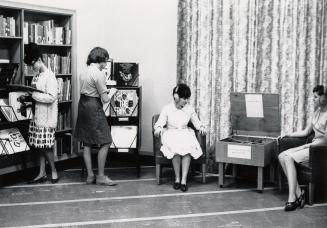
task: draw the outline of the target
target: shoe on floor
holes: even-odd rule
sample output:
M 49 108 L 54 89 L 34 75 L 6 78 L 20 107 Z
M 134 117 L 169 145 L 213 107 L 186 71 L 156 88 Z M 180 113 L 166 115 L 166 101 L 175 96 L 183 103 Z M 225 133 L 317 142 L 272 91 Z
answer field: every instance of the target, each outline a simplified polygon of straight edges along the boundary
M 28 181 L 28 184 L 31 184 L 42 183 L 48 180 L 48 179 L 47 175 L 45 175 L 39 178 L 35 179 L 34 179 L 30 181 Z
M 188 191 L 188 187 L 187 184 L 181 184 L 181 191 L 185 192 Z
M 96 183 L 96 179 L 94 175 L 92 176 L 87 176 L 86 183 L 87 184 L 95 184 Z
M 96 183 L 97 185 L 101 185 L 114 186 L 118 184 L 116 183 L 109 178 L 110 177 L 104 176 L 97 176 L 96 179 Z

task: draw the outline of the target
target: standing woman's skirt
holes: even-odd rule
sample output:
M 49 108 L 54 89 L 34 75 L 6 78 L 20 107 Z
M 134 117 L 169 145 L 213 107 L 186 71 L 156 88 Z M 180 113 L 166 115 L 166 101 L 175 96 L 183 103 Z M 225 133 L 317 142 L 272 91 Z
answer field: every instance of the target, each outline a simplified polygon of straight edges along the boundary
M 87 145 L 95 144 L 99 144 L 101 145 L 106 144 L 110 144 L 112 141 L 110 130 L 105 114 L 103 110 L 103 106 L 100 98 L 93 97 L 87 96 L 82 94 L 79 101 L 78 108 L 78 115 L 75 130 L 74 137 L 78 140 L 82 142 Z

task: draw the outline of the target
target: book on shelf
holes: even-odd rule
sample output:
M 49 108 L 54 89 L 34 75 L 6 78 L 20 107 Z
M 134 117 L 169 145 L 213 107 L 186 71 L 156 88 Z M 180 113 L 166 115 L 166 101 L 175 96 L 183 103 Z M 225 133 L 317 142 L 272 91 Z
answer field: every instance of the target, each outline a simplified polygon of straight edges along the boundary
M 45 20 L 43 21 L 34 22 L 30 21 L 24 23 L 24 33 L 28 33 L 28 38 L 27 42 L 32 42 L 40 44 L 55 44 L 59 45 L 66 44 L 71 44 L 71 30 L 69 26 L 57 26 L 54 21 L 55 20 Z M 25 39 L 24 42 L 26 42 Z
M 54 146 L 54 155 L 55 157 L 59 157 L 63 155 L 64 154 L 71 155 L 72 141 L 72 134 L 68 133 L 65 134 L 61 136 L 56 138 Z
M 16 35 L 16 25 L 15 27 L 16 21 L 14 17 L 5 17 L 4 15 L 0 15 L 0 36 L 11 37 L 15 37 Z
M 71 98 L 71 80 L 69 79 L 57 78 L 58 88 L 58 101 L 69 101 Z
M 26 151 L 30 149 L 28 145 L 22 135 L 18 129 L 19 128 L 10 128 L 8 129 L 4 129 L 0 130 L 0 155 L 10 155 L 12 154 Z

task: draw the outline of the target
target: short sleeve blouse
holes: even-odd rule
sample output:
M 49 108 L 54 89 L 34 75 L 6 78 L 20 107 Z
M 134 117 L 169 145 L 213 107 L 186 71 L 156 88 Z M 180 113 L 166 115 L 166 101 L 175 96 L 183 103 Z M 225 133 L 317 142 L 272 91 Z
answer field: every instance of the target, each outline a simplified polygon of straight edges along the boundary
M 104 72 L 100 71 L 98 67 L 94 64 L 92 63 L 81 73 L 80 78 L 80 83 L 81 85 L 80 89 L 80 93 L 91 97 L 100 97 L 103 93 L 107 92 L 105 75 Z

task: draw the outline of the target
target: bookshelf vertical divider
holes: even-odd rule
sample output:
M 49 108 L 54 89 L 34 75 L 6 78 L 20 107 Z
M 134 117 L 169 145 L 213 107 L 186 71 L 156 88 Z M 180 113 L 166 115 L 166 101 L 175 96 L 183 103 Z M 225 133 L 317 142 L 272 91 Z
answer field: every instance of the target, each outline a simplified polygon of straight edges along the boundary
M 10 63 L 19 63 L 20 68 L 13 83 L 18 84 L 30 85 L 32 79 L 34 74 L 31 69 L 24 64 L 24 45 L 30 42 L 34 42 L 38 44 L 41 50 L 43 60 L 49 69 L 55 73 L 57 80 L 59 90 L 58 101 L 58 123 L 56 133 L 55 160 L 58 161 L 76 157 L 73 145 L 73 126 L 75 114 L 75 108 L 77 103 L 76 98 L 76 15 L 75 10 L 41 6 L 30 4 L 13 2 L 4 0 L 0 0 L 0 61 L 7 61 Z M 8 159 L 19 161 L 17 162 L 8 162 L 0 156 L 0 175 L 6 173 L 20 170 L 25 167 L 34 167 L 37 163 L 33 154 L 26 151 L 13 156 L 24 157 L 23 159 Z M 19 121 L 6 123 L 2 119 L 0 122 L 0 130 L 13 127 L 17 127 L 23 134 L 25 139 L 27 139 L 28 120 L 23 124 Z M 21 160 L 26 160 L 26 164 L 20 164 Z

